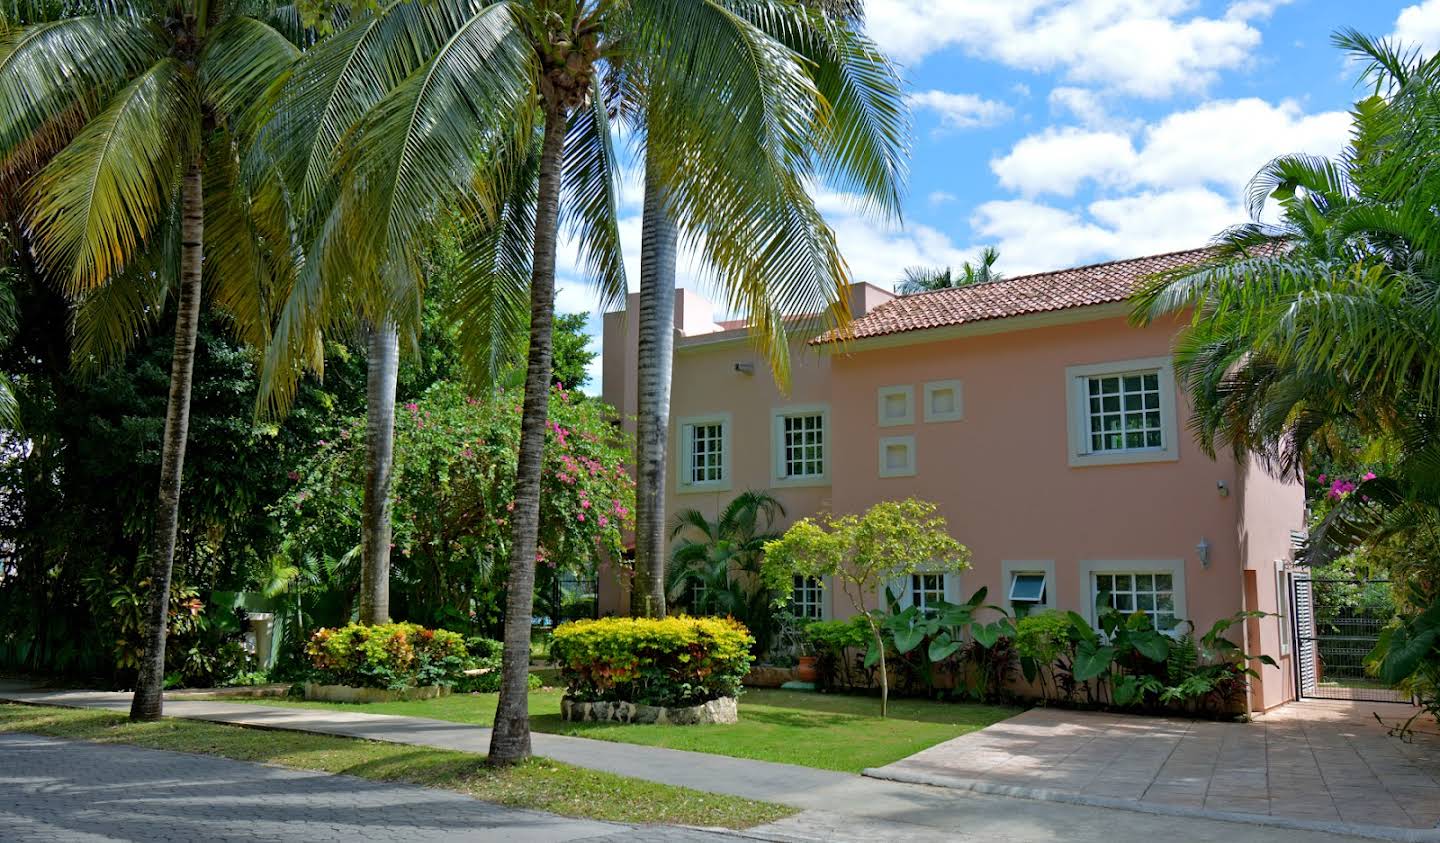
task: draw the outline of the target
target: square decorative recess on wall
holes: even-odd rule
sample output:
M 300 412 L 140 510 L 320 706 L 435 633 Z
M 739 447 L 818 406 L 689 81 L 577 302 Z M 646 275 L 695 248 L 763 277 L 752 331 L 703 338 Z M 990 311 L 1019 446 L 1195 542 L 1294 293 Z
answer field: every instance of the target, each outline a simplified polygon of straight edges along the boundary
M 915 436 L 910 436 L 882 437 L 879 442 L 879 476 L 884 477 L 893 477 L 912 476 L 916 474 Z
M 962 420 L 964 411 L 962 382 L 958 380 L 927 382 L 924 386 L 924 421 L 928 423 Z
M 880 387 L 878 391 L 878 423 L 880 427 L 885 427 L 914 424 L 914 387 L 910 385 Z

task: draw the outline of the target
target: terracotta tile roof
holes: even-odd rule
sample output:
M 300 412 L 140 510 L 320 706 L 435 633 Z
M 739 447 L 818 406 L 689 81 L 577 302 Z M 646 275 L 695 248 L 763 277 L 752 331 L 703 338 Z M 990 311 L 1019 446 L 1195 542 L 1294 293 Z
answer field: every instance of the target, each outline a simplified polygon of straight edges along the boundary
M 1148 276 L 1203 261 L 1212 251 L 1208 247 L 1015 277 L 971 286 L 914 294 L 895 298 L 852 322 L 852 339 L 860 339 L 1122 301 L 1128 299 Z M 841 335 L 833 329 L 810 341 L 810 345 L 838 341 Z

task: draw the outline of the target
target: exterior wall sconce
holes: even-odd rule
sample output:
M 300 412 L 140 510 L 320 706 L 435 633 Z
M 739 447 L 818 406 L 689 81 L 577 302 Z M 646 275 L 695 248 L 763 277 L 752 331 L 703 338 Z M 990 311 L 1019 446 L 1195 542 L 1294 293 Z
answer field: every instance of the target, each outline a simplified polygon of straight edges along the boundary
M 1211 548 L 1210 544 L 1206 538 L 1202 537 L 1196 546 L 1198 557 L 1204 569 L 1210 567 L 1211 557 L 1210 552 Z
M 1220 497 L 1228 497 L 1230 493 L 1229 484 L 1224 480 L 1219 480 L 1217 483 L 1217 490 Z
M 752 375 L 754 374 L 754 363 L 750 362 L 738 362 L 734 364 L 734 371 L 741 374 Z

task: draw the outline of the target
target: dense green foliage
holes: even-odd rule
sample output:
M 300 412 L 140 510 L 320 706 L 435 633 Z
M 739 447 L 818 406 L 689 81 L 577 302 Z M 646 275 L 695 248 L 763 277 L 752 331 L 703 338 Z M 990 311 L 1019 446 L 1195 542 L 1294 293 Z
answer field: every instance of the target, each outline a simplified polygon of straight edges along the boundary
M 461 677 L 467 654 L 466 641 L 460 634 L 444 630 L 433 630 L 409 623 L 370 625 L 354 623 L 338 629 L 321 628 L 312 635 L 306 647 L 312 670 L 311 678 L 320 683 L 396 690 L 428 686 L 453 686 Z
M 568 623 L 556 628 L 550 646 L 552 660 L 559 666 L 568 696 L 579 701 L 620 701 L 663 706 L 686 706 L 738 695 L 752 661 L 753 638 L 743 625 L 726 618 L 696 618 L 680 615 L 663 619 L 613 618 Z

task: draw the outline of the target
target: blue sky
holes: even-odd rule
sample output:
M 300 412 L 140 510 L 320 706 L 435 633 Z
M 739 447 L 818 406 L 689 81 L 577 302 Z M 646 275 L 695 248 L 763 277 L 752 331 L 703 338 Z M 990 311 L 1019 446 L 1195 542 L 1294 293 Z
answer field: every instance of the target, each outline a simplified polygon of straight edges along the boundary
M 1268 158 L 1287 152 L 1334 154 L 1346 141 L 1348 107 L 1358 95 L 1353 68 L 1328 40 L 1342 26 L 1434 49 L 1440 48 L 1440 0 L 1228 0 L 868 0 L 866 29 L 903 69 L 914 116 L 913 154 L 902 227 L 882 226 L 862 216 L 843 193 L 821 186 L 818 197 L 857 280 L 892 286 L 907 265 L 956 265 L 989 244 L 1000 248 L 1000 269 L 1011 275 L 1201 245 L 1224 226 L 1243 220 L 1243 184 Z M 638 279 L 640 192 L 633 178 L 622 196 L 622 229 L 632 290 Z M 594 309 L 594 295 L 563 259 L 558 306 L 566 312 Z M 682 258 L 681 283 L 699 289 L 699 273 Z M 598 360 L 587 392 L 600 389 Z

